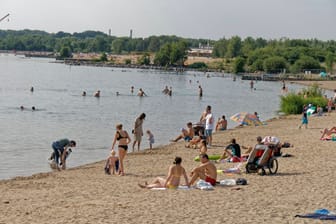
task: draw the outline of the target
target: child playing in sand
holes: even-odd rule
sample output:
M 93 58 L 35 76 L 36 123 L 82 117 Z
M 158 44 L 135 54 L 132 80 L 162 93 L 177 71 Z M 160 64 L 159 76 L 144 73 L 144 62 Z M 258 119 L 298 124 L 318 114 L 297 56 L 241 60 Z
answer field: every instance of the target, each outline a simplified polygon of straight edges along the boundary
M 112 174 L 116 174 L 114 173 L 118 172 L 119 164 L 119 159 L 116 155 L 116 152 L 113 150 L 111 150 L 111 154 L 108 159 L 109 167 L 109 173 Z
M 146 132 L 148 136 L 149 146 L 150 146 L 150 150 L 152 150 L 152 146 L 154 143 L 154 135 L 150 132 L 152 131 L 148 130 Z

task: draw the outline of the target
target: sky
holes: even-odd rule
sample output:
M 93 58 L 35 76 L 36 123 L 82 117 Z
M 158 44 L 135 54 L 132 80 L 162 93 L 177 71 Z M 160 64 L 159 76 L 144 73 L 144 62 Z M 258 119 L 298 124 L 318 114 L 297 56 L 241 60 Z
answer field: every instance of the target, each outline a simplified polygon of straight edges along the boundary
M 146 37 L 154 35 L 174 35 L 186 38 L 199 38 L 217 40 L 221 38 L 229 38 L 233 36 L 273 39 L 285 38 L 296 39 L 309 39 L 316 38 L 320 40 L 336 40 L 336 0 L 0 0 L 0 18 L 10 13 L 9 18 L 0 22 L 0 30 L 20 30 L 24 29 L 43 30 L 52 33 L 62 31 L 71 33 L 89 30 L 100 31 L 108 34 L 110 29 L 113 36 L 128 36 L 132 28 L 133 37 Z

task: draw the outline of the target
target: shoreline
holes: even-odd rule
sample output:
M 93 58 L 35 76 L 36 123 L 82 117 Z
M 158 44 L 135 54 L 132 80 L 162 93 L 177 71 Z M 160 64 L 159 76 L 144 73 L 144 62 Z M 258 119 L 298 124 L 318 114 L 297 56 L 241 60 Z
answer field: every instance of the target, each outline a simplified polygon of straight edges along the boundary
M 183 142 L 173 143 L 153 150 L 140 153 L 128 154 L 125 161 L 126 175 L 122 177 L 105 175 L 103 169 L 104 161 L 97 162 L 59 172 L 41 173 L 33 176 L 0 181 L 0 189 L 2 193 L 0 223 L 23 223 L 27 222 L 40 224 L 48 222 L 52 219 L 62 223 L 169 223 L 178 223 L 182 220 L 188 223 L 218 223 L 222 222 L 231 223 L 304 223 L 309 220 L 296 218 L 295 214 L 305 214 L 321 208 L 334 209 L 336 198 L 332 197 L 335 183 L 334 166 L 336 159 L 333 155 L 335 142 L 319 140 L 321 128 L 328 127 L 332 121 L 336 121 L 336 113 L 332 112 L 331 116 L 311 117 L 308 129 L 298 129 L 297 126 L 300 122 L 300 115 L 292 115 L 276 118 L 268 122 L 267 125 L 254 127 L 247 126 L 217 133 L 213 137 L 213 146 L 208 150 L 210 155 L 220 153 L 231 138 L 235 137 L 240 145 L 254 145 L 256 136 L 272 135 L 279 137 L 282 142 L 286 141 L 294 144 L 294 148 L 284 148 L 283 152 L 294 156 L 287 158 L 278 158 L 279 164 L 279 172 L 273 176 L 261 176 L 254 174 L 247 174 L 243 171 L 240 175 L 229 174 L 219 174 L 217 180 L 232 178 L 245 178 L 249 185 L 236 187 L 215 187 L 214 191 L 208 192 L 194 189 L 188 190 L 177 190 L 155 191 L 141 189 L 136 184 L 151 180 L 157 176 L 166 176 L 168 168 L 175 156 L 181 156 L 183 160 L 182 164 L 188 173 L 194 167 L 199 164 L 192 159 L 199 153 L 195 150 L 186 149 Z M 236 165 L 231 163 L 216 164 L 217 169 L 224 169 Z M 218 207 L 226 214 L 218 213 Z M 195 216 L 195 211 L 204 216 Z

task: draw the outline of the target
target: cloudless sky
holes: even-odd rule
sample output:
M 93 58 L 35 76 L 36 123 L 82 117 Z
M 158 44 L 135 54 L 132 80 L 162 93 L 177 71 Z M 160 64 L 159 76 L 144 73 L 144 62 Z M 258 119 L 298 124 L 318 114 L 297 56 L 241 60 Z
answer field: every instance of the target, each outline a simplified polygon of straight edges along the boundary
M 0 18 L 10 12 L 10 18 L 0 22 L 0 29 L 5 30 L 9 29 L 18 30 L 27 29 L 42 30 L 55 33 L 61 31 L 72 33 L 90 30 L 101 31 L 107 34 L 110 28 L 113 36 L 128 36 L 131 28 L 133 32 L 133 37 L 147 37 L 153 35 L 176 35 L 182 37 L 213 39 L 217 40 L 223 37 L 227 38 L 237 35 L 243 38 L 250 36 L 255 38 L 260 37 L 267 39 L 277 39 L 281 37 L 307 39 L 316 38 L 322 40 L 336 40 L 336 0 L 0 0 Z

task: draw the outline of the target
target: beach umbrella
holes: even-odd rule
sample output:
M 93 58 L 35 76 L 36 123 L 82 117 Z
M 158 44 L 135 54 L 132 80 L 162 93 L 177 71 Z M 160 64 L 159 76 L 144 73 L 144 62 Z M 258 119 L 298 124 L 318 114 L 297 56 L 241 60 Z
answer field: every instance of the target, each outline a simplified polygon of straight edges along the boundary
M 245 112 L 240 112 L 231 116 L 230 119 L 234 121 L 238 122 L 242 125 L 256 126 L 261 125 L 263 124 L 261 122 L 256 115 Z

